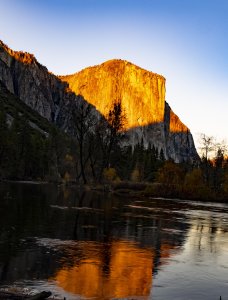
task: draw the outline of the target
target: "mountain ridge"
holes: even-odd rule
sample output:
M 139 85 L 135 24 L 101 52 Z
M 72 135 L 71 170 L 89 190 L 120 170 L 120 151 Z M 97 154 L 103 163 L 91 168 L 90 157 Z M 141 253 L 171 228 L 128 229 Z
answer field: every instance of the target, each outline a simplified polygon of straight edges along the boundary
M 0 47 L 6 51 L 10 56 L 23 63 L 28 64 L 36 63 L 38 65 L 46 69 L 47 71 L 47 68 L 38 62 L 34 54 L 28 53 L 30 52 L 21 51 L 17 51 L 13 50 L 1 40 L 0 41 Z
M 162 75 L 155 72 L 149 71 L 144 68 L 141 67 L 136 64 L 133 63 L 129 61 L 124 59 L 114 58 L 112 59 L 108 59 L 108 60 L 96 65 L 89 66 L 82 69 L 71 74 L 61 75 L 57 75 L 57 77 L 62 78 L 66 77 L 70 77 L 79 73 L 87 69 L 95 68 L 97 67 L 101 67 L 105 65 L 117 62 L 125 63 L 130 65 L 135 66 L 143 71 L 152 73 L 157 76 L 162 78 L 164 79 L 166 78 Z
M 71 90 L 77 94 L 81 95 L 90 103 L 94 105 L 103 115 L 107 115 L 113 104 L 115 102 L 121 101 L 128 118 L 128 129 L 134 127 L 147 125 L 150 123 L 160 122 L 164 120 L 164 116 L 162 110 L 164 109 L 165 87 L 165 78 L 162 76 L 155 73 L 149 72 L 127 61 L 114 59 L 116 60 L 110 60 L 99 65 L 83 69 L 80 72 L 60 78 L 64 81 L 68 83 Z M 133 108 L 137 106 L 138 107 L 138 111 Z M 146 120 L 145 118 L 148 113 L 148 117 Z
M 69 84 L 70 90 L 83 96 L 86 101 L 95 106 L 102 115 L 107 115 L 115 102 L 121 102 L 123 110 L 126 114 L 128 135 L 130 143 L 133 147 L 142 141 L 145 147 L 148 147 L 149 143 L 155 144 L 159 151 L 162 149 L 166 158 L 171 158 L 179 162 L 189 158 L 197 157 L 193 139 L 189 129 L 172 110 L 165 99 L 165 86 L 166 80 L 163 76 L 141 68 L 125 60 L 113 59 L 96 66 L 86 68 L 71 75 L 58 77 L 63 81 Z
M 69 75 L 58 75 L 58 79 L 59 78 L 63 81 L 69 83 L 69 86 L 71 90 L 77 94 L 77 92 L 78 91 L 74 91 L 74 87 L 72 88 L 71 84 L 71 80 L 78 76 L 79 75 L 90 70 L 94 70 L 97 68 L 101 69 L 107 66 L 108 65 L 117 64 L 115 63 L 128 65 L 139 70 L 143 72 L 148 73 L 153 77 L 154 76 L 165 81 L 163 82 L 167 82 L 164 76 L 157 73 L 151 71 L 147 71 L 147 70 L 136 65 L 126 60 L 118 59 L 111 59 L 109 60 L 104 62 L 99 65 L 95 65 L 90 67 L 87 67 L 79 71 Z M 186 131 L 190 130 L 188 128 L 172 110 L 171 123 L 171 131 L 175 132 L 176 131 Z M 89 98 L 85 100 L 89 101 Z M 79 90 L 78 94 L 80 94 Z
M 125 60 L 115 59 L 107 61 L 100 65 L 86 68 L 71 75 L 60 76 L 56 76 L 48 71 L 47 68 L 38 63 L 34 55 L 25 52 L 12 50 L 2 42 L 0 44 L 0 79 L 11 93 L 13 93 L 29 106 L 51 122 L 54 122 L 58 127 L 67 132 L 71 132 L 71 121 L 72 107 L 88 102 L 93 105 L 93 116 L 98 119 L 106 115 L 116 101 L 121 101 L 124 109 L 127 115 L 128 123 L 127 134 L 129 138 L 129 144 L 133 147 L 138 143 L 143 142 L 146 148 L 149 143 L 154 145 L 160 150 L 162 149 L 166 158 L 170 158 L 177 162 L 192 160 L 198 156 L 190 130 L 180 120 L 171 109 L 165 100 L 165 78 L 161 75 L 148 71 L 133 64 Z M 79 91 L 75 86 L 79 86 Z

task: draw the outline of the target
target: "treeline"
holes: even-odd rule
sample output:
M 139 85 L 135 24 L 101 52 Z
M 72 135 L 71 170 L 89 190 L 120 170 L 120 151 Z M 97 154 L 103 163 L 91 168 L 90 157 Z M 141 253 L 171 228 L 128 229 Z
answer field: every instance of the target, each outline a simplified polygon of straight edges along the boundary
M 228 200 L 228 158 L 224 156 L 223 152 L 220 148 L 214 157 L 209 159 L 204 156 L 197 165 L 185 164 L 176 164 L 172 161 L 165 161 L 162 167 L 158 170 L 156 178 L 156 184 L 148 185 L 145 192 L 147 195 L 154 196 L 200 200 L 224 200 L 224 201 Z
M 228 160 L 224 155 L 224 147 L 218 147 L 215 156 L 208 158 L 208 154 L 212 147 L 209 140 L 204 137 L 204 155 L 202 159 L 193 163 L 187 162 L 180 164 L 165 160 L 163 149 L 158 149 L 150 143 L 146 149 L 142 141 L 133 148 L 129 145 L 124 131 L 127 121 L 120 102 L 115 102 L 105 118 L 97 117 L 92 106 L 84 101 L 75 104 L 72 109 L 70 129 L 69 134 L 62 132 L 54 125 L 49 123 L 44 119 L 27 109 L 24 104 L 13 111 L 8 100 L 0 102 L 0 179 L 23 180 L 38 180 L 80 184 L 95 183 L 106 183 L 113 185 L 123 182 L 144 183 L 146 187 L 144 194 L 153 196 L 172 197 L 193 199 L 222 200 L 228 198 Z M 15 107 L 15 102 L 11 103 Z
M 74 178 L 77 182 L 81 180 L 85 185 L 88 182 L 102 183 L 107 182 L 109 183 L 123 181 L 131 181 L 135 182 L 142 181 L 151 181 L 155 180 L 157 171 L 164 161 L 164 154 L 162 149 L 158 150 L 151 143 L 146 150 L 141 142 L 133 148 L 129 144 L 128 138 L 125 132 L 125 128 L 127 124 L 127 119 L 121 106 L 121 102 L 116 102 L 104 118 L 96 119 L 91 105 L 83 103 L 80 106 L 73 109 L 71 127 L 75 131 L 71 133 L 74 136 L 75 150 L 71 157 L 73 165 L 71 171 L 75 170 L 76 174 L 68 173 L 64 178 L 69 181 Z
M 157 171 L 164 161 L 164 155 L 162 150 L 158 151 L 153 145 L 149 145 L 148 149 L 144 149 L 142 142 L 133 148 L 129 146 L 122 147 L 122 143 L 128 144 L 124 129 L 126 122 L 126 118 L 122 109 L 120 102 L 115 103 L 105 118 L 97 118 L 91 105 L 83 101 L 73 107 L 70 126 L 71 130 L 70 134 L 64 133 L 52 124 L 43 124 L 41 119 L 37 120 L 38 116 L 34 116 L 31 111 L 27 112 L 27 108 L 19 106 L 13 111 L 9 104 L 9 97 L 6 102 L 0 102 L 0 178 L 14 180 L 36 180 L 63 181 L 66 183 L 96 183 L 126 181 L 151 181 L 155 180 Z M 17 106 L 21 103 L 17 101 Z
M 51 180 L 55 181 L 60 180 L 59 172 L 58 170 L 62 163 L 65 152 L 69 142 L 66 135 L 60 132 L 60 130 L 46 120 L 20 100 L 19 98 L 9 92 L 0 80 L 0 179 L 21 180 Z
M 7 121 L 7 114 L 2 110 L 0 113 L 0 179 L 23 180 L 57 180 L 58 159 L 60 148 L 56 144 L 57 140 L 62 141 L 63 137 L 57 135 L 58 131 L 53 128 L 52 132 L 44 134 L 42 131 L 32 128 L 28 120 L 22 116 L 18 116 L 12 119 Z

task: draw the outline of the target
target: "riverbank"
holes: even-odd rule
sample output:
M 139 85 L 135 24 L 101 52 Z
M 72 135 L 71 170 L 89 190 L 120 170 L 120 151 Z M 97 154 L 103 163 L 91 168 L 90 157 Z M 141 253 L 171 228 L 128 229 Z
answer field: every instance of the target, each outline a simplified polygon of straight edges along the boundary
M 228 203 L 228 195 L 222 193 L 218 193 L 208 188 L 202 187 L 198 187 L 194 189 L 181 185 L 168 184 L 139 182 L 138 183 L 126 182 L 120 182 L 118 183 L 112 183 L 102 186 L 97 187 L 93 187 L 94 190 L 102 190 L 108 191 L 116 195 L 122 196 L 139 197 L 145 197 L 174 199 L 187 200 L 204 201 L 217 202 Z
M 43 300 L 48 299 L 63 300 L 55 297 L 49 298 L 52 294 L 50 291 L 44 291 L 36 293 L 30 292 L 28 288 L 17 288 L 14 287 L 10 288 L 0 289 L 0 299 L 7 300 Z
M 50 184 L 50 182 L 46 181 L 42 181 L 26 180 L 4 180 L 0 181 L 0 182 L 5 183 L 13 183 L 28 184 L 34 184 L 36 185 L 43 184 L 41 185 L 46 184 Z
M 108 182 L 100 184 L 89 184 L 85 185 L 81 184 L 77 184 L 74 182 L 56 182 L 28 180 L 2 180 L 0 183 L 13 183 L 18 184 L 41 185 L 45 185 L 52 184 L 57 185 L 60 187 L 72 189 L 78 189 L 88 191 L 92 191 L 109 193 L 113 194 L 117 196 L 126 197 L 132 197 L 139 198 L 144 197 L 149 198 L 178 199 L 183 200 L 204 201 L 215 202 L 228 203 L 228 195 L 223 193 L 217 193 L 211 189 L 205 186 L 201 187 L 191 188 L 191 190 L 188 186 L 180 185 L 169 184 L 142 182 L 134 182 L 128 181 L 112 182 Z

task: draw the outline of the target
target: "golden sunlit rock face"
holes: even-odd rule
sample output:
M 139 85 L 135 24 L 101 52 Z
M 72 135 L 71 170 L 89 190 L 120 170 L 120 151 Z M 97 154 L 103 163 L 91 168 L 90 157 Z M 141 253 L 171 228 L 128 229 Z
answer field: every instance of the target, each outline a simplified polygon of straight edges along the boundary
M 19 51 L 15 51 L 11 49 L 1 41 L 0 42 L 0 47 L 1 47 L 10 55 L 1 55 L 1 59 L 8 65 L 9 65 L 12 59 L 12 57 L 21 62 L 25 64 L 30 64 L 34 62 L 35 62 L 38 64 L 39 64 L 33 54 L 31 54 L 27 52 Z
M 111 108 L 114 102 L 121 101 L 124 110 L 127 116 L 127 129 L 140 126 L 145 126 L 149 124 L 163 122 L 164 120 L 165 98 L 165 78 L 162 76 L 145 70 L 134 65 L 129 62 L 122 60 L 111 60 L 97 66 L 87 68 L 76 74 L 67 76 L 59 77 L 64 81 L 68 82 L 72 91 L 83 96 L 85 100 L 92 104 L 105 116 Z
M 178 116 L 171 110 L 170 111 L 170 132 L 174 132 L 172 133 L 179 132 L 187 132 L 189 131 L 188 127 L 183 124 L 180 120 Z
M 129 144 L 133 147 L 137 144 L 142 142 L 147 149 L 149 144 L 154 145 L 159 151 L 163 150 L 164 155 L 166 159 L 170 158 L 177 162 L 196 159 L 198 155 L 195 148 L 193 139 L 189 129 L 182 123 L 177 115 L 172 110 L 165 100 L 165 78 L 162 76 L 143 69 L 127 61 L 114 59 L 97 66 L 90 67 L 72 75 L 58 77 L 63 81 L 68 83 L 69 87 L 76 95 L 80 95 L 88 102 L 94 106 L 102 115 L 107 116 L 110 110 L 115 102 L 121 102 L 126 118 L 125 128 L 129 139 Z

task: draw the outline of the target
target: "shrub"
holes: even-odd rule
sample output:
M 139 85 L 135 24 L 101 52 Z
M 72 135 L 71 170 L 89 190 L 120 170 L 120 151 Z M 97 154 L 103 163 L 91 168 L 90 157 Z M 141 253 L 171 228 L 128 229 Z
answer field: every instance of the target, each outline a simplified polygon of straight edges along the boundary
M 141 178 L 140 173 L 138 169 L 134 169 L 131 175 L 131 181 L 135 182 L 139 182 L 140 180 L 140 176 Z
M 69 183 L 69 182 L 71 178 L 70 174 L 68 174 L 70 173 L 66 171 L 64 175 L 64 182 L 65 184 Z
M 103 177 L 105 181 L 110 182 L 119 182 L 120 180 L 120 179 L 117 174 L 115 168 L 105 168 L 103 172 Z
M 202 171 L 200 170 L 202 169 L 193 169 L 192 171 L 186 174 L 184 184 L 184 194 L 185 194 L 187 198 L 198 199 L 211 199 L 213 196 L 213 194 L 210 188 L 205 184 Z

